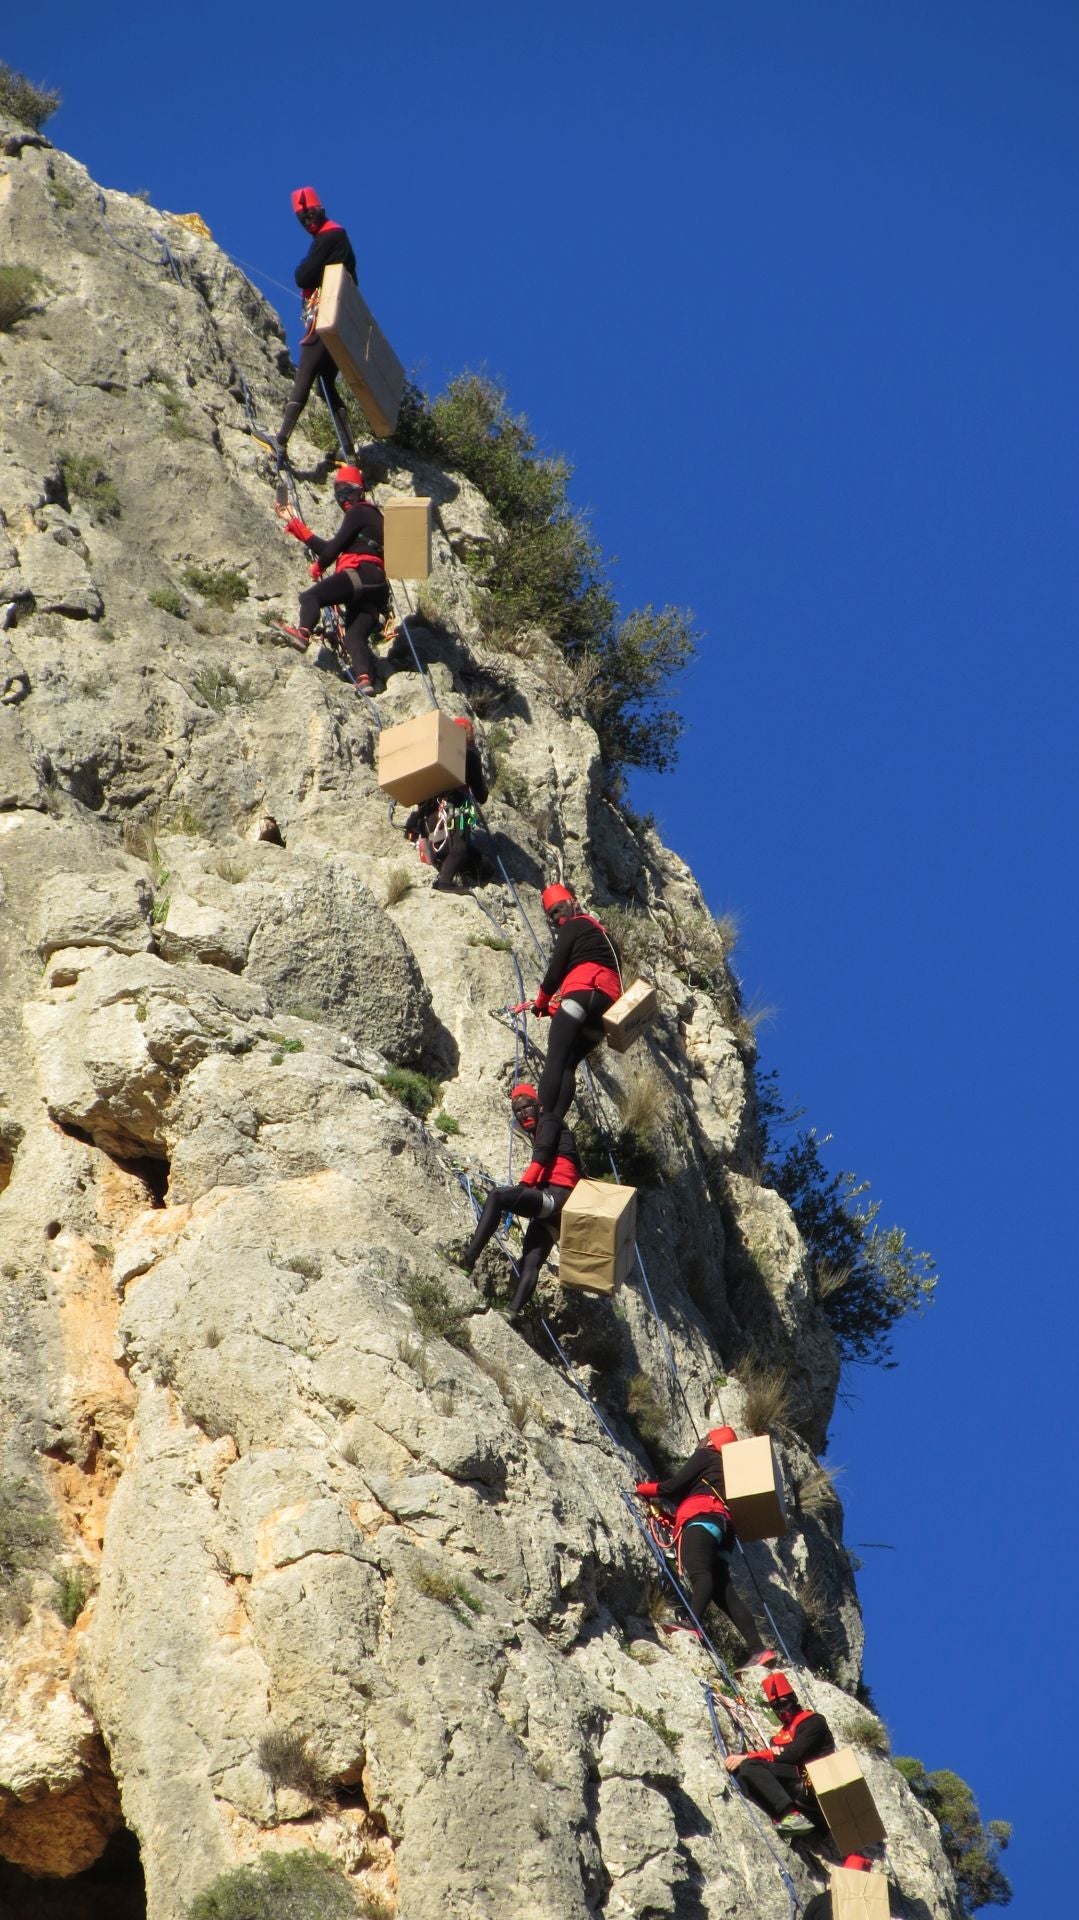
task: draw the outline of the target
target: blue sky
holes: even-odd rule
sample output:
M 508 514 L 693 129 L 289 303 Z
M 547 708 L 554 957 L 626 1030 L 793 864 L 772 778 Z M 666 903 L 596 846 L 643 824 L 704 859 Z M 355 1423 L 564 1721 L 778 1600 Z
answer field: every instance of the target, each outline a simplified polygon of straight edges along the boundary
M 874 6 L 847 0 L 667 6 L 432 4 L 349 14 L 335 45 L 333 16 L 279 5 L 190 8 L 159 20 L 122 0 L 97 15 L 65 2 L 5 28 L 2 57 L 65 92 L 52 132 L 107 185 L 142 188 L 174 211 L 198 208 L 228 250 L 285 283 L 300 251 L 287 190 L 310 180 L 357 239 L 363 291 L 402 358 L 433 389 L 455 370 L 487 363 L 548 448 L 569 454 L 624 604 L 690 603 L 708 637 L 683 695 L 693 717 L 676 778 L 637 781 L 634 795 L 694 866 L 714 907 L 739 911 L 746 992 L 777 1008 L 761 1048 L 794 1099 L 942 1271 L 939 1305 L 899 1338 L 897 1371 L 855 1373 L 830 1452 L 844 1466 L 848 1540 L 892 1543 L 863 1553 L 869 1680 L 899 1749 L 969 1778 L 987 1815 L 1013 1819 L 1014 1920 L 1042 1920 L 1066 1790 L 1032 1782 L 1030 1727 L 1061 1723 L 1076 1561 L 1070 1498 L 1074 1236 L 1064 1200 L 1076 1055 L 1074 936 L 1076 637 L 1078 11 L 1046 0 Z

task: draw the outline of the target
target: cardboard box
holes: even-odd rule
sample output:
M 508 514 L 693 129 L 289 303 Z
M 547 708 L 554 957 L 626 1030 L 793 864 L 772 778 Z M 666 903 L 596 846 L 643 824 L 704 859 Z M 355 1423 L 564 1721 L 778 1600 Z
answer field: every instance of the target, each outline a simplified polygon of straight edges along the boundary
M 888 1878 L 886 1874 L 832 1867 L 830 1871 L 830 1889 L 833 1920 L 889 1920 L 890 1907 Z
M 838 1850 L 843 1855 L 876 1845 L 885 1839 L 885 1830 L 853 1748 L 845 1747 L 833 1755 L 808 1762 L 805 1770 Z
M 635 1259 L 636 1189 L 600 1181 L 580 1180 L 563 1207 L 560 1219 L 560 1279 L 562 1286 L 610 1295 L 628 1278 Z
M 412 806 L 465 785 L 466 736 L 463 729 L 456 726 L 451 717 L 436 709 L 432 709 L 411 720 L 383 730 L 378 734 L 376 771 L 379 787 L 396 801 Z
M 778 1537 L 786 1532 L 788 1523 L 783 1497 L 782 1482 L 772 1442 L 768 1435 L 727 1443 L 722 1450 L 723 1473 L 725 1496 L 737 1532 L 742 1543 Z
M 618 1053 L 624 1053 L 658 1014 L 658 997 L 655 987 L 645 980 L 638 980 L 625 991 L 603 1017 L 603 1025 L 608 1046 Z
M 431 548 L 432 502 L 428 497 L 396 498 L 383 505 L 385 571 L 394 580 L 423 580 L 429 577 L 431 566 Z
M 327 347 L 363 412 L 374 434 L 383 437 L 393 435 L 405 386 L 405 371 L 377 325 L 347 270 L 340 263 L 328 266 L 323 273 L 315 332 Z

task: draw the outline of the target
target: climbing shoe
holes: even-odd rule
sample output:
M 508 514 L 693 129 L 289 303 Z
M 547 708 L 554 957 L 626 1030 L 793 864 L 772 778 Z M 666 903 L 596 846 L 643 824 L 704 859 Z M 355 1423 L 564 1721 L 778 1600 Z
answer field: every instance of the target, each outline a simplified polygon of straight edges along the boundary
M 814 1832 L 814 1823 L 803 1813 L 796 1808 L 792 1808 L 789 1812 L 774 1822 L 775 1829 L 778 1833 L 795 1836 L 808 1834 Z
M 687 1620 L 674 1620 L 660 1622 L 661 1630 L 670 1636 L 679 1633 L 684 1633 L 698 1641 L 702 1640 L 703 1636 L 700 1630 Z
M 281 622 L 272 622 L 273 626 L 288 639 L 291 645 L 301 652 L 306 651 L 311 637 L 309 630 L 294 626 Z
M 777 1657 L 775 1651 L 770 1649 L 762 1649 L 758 1652 L 748 1657 L 735 1668 L 736 1673 L 746 1672 L 756 1667 L 766 1667 L 774 1663 Z
M 373 684 L 369 676 L 361 675 L 356 678 L 356 687 L 358 692 L 369 697 L 373 697 Z

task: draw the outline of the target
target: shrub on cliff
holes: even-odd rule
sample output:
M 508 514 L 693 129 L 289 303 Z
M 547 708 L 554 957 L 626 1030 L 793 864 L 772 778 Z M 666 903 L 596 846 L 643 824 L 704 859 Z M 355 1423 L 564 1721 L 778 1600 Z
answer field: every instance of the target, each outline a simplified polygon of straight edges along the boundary
M 918 1799 L 927 1807 L 939 1824 L 944 1851 L 957 1880 L 964 1914 L 969 1915 L 984 1906 L 1009 1904 L 1013 1888 L 998 1864 L 999 1856 L 1008 1845 L 1012 1831 L 1010 1823 L 995 1819 L 983 1824 L 972 1789 L 960 1776 L 947 1769 L 928 1772 L 920 1760 L 910 1757 L 896 1757 L 894 1764 Z
M 462 374 L 433 402 L 413 386 L 407 391 L 395 435 L 399 443 L 467 475 L 490 501 L 507 531 L 479 579 L 480 608 L 491 638 L 508 637 L 532 626 L 545 630 L 570 662 L 579 699 L 599 737 L 602 754 L 613 777 L 629 766 L 665 771 L 674 767 L 683 721 L 675 708 L 662 704 L 673 682 L 697 649 L 692 614 L 680 607 L 644 608 L 620 621 L 601 552 L 581 511 L 571 505 L 567 493 L 572 470 L 562 457 L 540 454 L 525 417 L 510 413 L 505 392 L 484 375 Z
M 297 1850 L 281 1853 L 265 1853 L 257 1863 L 218 1876 L 187 1908 L 186 1920 L 355 1920 L 356 1907 L 347 1883 L 327 1855 L 315 1851 Z
M 62 103 L 59 91 L 36 86 L 22 74 L 5 63 L 0 61 L 0 112 L 35 130 L 39 130 Z
M 0 332 L 6 332 L 31 314 L 36 306 L 41 283 L 40 277 L 34 269 L 21 264 L 7 264 L 0 267 Z
M 890 1365 L 890 1331 L 908 1312 L 920 1313 L 931 1302 L 938 1279 L 931 1254 L 913 1250 L 900 1227 L 878 1227 L 879 1201 L 863 1203 L 870 1184 L 845 1171 L 831 1173 L 824 1164 L 820 1151 L 831 1136 L 818 1136 L 816 1129 L 800 1130 L 781 1151 L 774 1140 L 775 1129 L 800 1117 L 784 1111 L 772 1076 L 764 1076 L 758 1085 L 763 1153 L 761 1180 L 776 1189 L 790 1206 L 812 1262 L 815 1294 L 835 1333 L 842 1360 Z

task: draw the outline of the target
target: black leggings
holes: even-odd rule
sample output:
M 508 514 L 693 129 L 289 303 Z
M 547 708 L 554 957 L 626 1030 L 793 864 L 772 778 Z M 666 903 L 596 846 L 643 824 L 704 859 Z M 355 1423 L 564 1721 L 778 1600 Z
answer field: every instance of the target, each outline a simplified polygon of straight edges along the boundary
M 705 1610 L 712 1600 L 729 1618 L 745 1642 L 750 1656 L 764 1650 L 753 1616 L 733 1584 L 729 1562 L 720 1550 L 720 1544 L 706 1526 L 690 1521 L 682 1530 L 680 1558 L 683 1581 L 693 1614 L 703 1626 Z
M 450 890 L 458 874 L 468 861 L 471 850 L 471 831 L 451 831 L 444 847 L 438 852 L 432 850 L 431 857 L 438 870 L 438 878 L 434 883 L 434 890 Z
M 474 1233 L 463 1258 L 463 1263 L 471 1270 L 494 1233 L 502 1213 L 508 1211 L 529 1220 L 519 1267 L 519 1281 L 510 1309 L 511 1313 L 519 1312 L 534 1293 L 542 1267 L 554 1244 L 557 1232 L 557 1222 L 571 1188 L 558 1186 L 545 1187 L 517 1185 L 493 1188 L 488 1195 Z
M 736 1777 L 739 1785 L 774 1818 L 781 1818 L 791 1811 L 797 1799 L 809 1808 L 812 1817 L 815 1812 L 813 1800 L 804 1788 L 798 1768 L 782 1762 L 769 1762 L 746 1760 L 737 1768 Z
M 301 344 L 296 374 L 287 402 L 277 438 L 281 447 L 286 445 L 315 384 L 320 379 L 325 382 L 328 400 L 339 434 L 350 454 L 355 452 L 346 409 L 336 385 L 337 367 L 329 350 L 315 334 Z
M 376 585 L 357 585 L 350 571 L 330 575 L 301 594 L 299 605 L 299 625 L 309 631 L 313 630 L 322 607 L 338 606 L 343 609 L 346 621 L 344 646 L 352 671 L 357 678 L 373 676 L 373 660 L 368 638 L 377 625 L 379 616 L 389 610 L 389 584 L 381 577 Z
M 610 996 L 592 989 L 573 994 L 561 1005 L 552 1020 L 545 1061 L 538 1087 L 540 1113 L 533 1150 L 534 1158 L 546 1166 L 554 1157 L 561 1128 L 574 1097 L 577 1068 L 603 1038 L 602 1016 L 614 1002 Z M 567 1008 L 584 1008 L 583 1017 L 577 1016 Z

